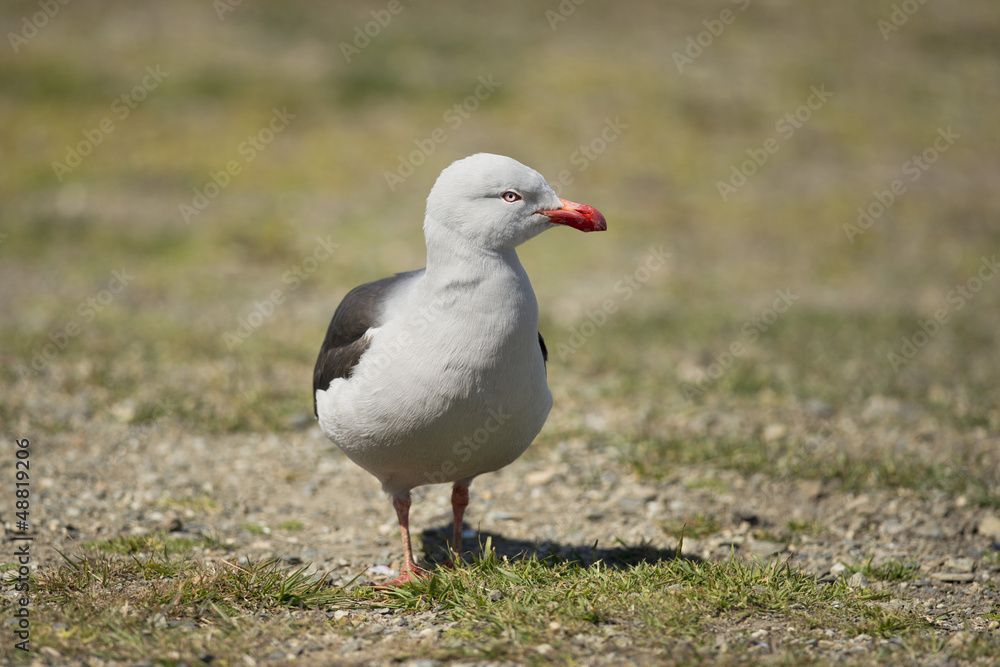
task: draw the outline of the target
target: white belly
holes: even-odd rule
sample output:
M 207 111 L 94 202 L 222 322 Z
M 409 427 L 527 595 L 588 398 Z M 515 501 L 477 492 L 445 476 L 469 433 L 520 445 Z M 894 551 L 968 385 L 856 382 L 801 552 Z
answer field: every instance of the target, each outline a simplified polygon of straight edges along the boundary
M 420 320 L 405 316 L 384 325 L 374 333 L 372 343 L 349 379 L 335 379 L 327 391 L 316 392 L 320 427 L 351 459 L 377 477 L 389 494 L 405 491 L 420 485 L 464 480 L 504 467 L 519 457 L 538 434 L 551 408 L 552 398 L 547 386 L 544 363 L 537 338 L 537 307 L 529 287 L 530 304 L 521 303 L 515 311 L 487 306 L 477 310 L 476 303 L 454 303 L 443 313 Z

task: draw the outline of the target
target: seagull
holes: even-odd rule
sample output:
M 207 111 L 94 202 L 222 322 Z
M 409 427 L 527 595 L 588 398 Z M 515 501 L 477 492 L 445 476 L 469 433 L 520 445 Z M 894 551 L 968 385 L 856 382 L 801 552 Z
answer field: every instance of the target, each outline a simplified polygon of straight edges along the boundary
M 400 585 L 424 574 L 414 561 L 409 531 L 410 490 L 423 484 L 452 483 L 453 533 L 452 550 L 461 555 L 463 517 L 469 501 L 469 485 L 475 477 L 507 466 L 521 456 L 541 429 L 553 404 L 546 377 L 547 350 L 538 328 L 538 302 L 514 248 L 558 224 L 586 232 L 607 230 L 605 217 L 593 207 L 559 198 L 540 173 L 508 157 L 480 152 L 453 163 L 442 171 L 427 197 L 424 225 L 427 267 L 363 284 L 350 291 L 338 306 L 329 325 L 313 372 L 314 411 L 323 433 L 355 463 L 376 477 L 391 500 L 400 527 L 404 557 L 400 575 L 384 586 Z

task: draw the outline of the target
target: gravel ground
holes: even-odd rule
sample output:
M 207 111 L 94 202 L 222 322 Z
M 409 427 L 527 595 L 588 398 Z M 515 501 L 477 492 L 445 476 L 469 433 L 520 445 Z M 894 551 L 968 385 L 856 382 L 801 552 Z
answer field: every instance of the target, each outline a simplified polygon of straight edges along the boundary
M 684 554 L 708 559 L 779 558 L 826 581 L 842 575 L 845 567 L 899 561 L 917 566 L 916 578 L 901 582 L 868 581 L 863 574 L 854 574 L 850 583 L 892 593 L 885 605 L 903 607 L 931 621 L 957 647 L 973 633 L 997 632 L 998 622 L 985 617 L 1000 610 L 996 581 L 1000 576 L 1000 515 L 959 498 L 892 489 L 847 494 L 816 480 L 782 481 L 703 466 L 679 468 L 661 480 L 639 479 L 613 449 L 597 448 L 581 437 L 535 448 L 519 462 L 474 482 L 468 521 L 471 542 L 488 537 L 501 554 L 535 553 L 610 559 L 623 555 L 616 542 L 649 545 L 648 554 L 670 557 L 678 545 L 676 527 L 688 520 L 692 534 L 683 541 Z M 393 512 L 376 481 L 332 447 L 305 414 L 288 434 L 205 437 L 185 431 L 167 420 L 139 427 L 89 421 L 82 411 L 72 432 L 34 438 L 36 565 L 57 565 L 57 550 L 70 553 L 87 541 L 160 530 L 215 537 L 232 551 L 202 552 L 206 562 L 221 557 L 279 558 L 290 566 L 309 563 L 337 584 L 346 584 L 370 567 L 358 581 L 383 579 L 398 570 L 401 551 Z M 302 636 L 265 657 L 279 663 L 293 653 L 301 662 L 390 663 L 395 647 L 435 643 L 449 624 L 431 612 L 403 615 L 388 609 L 288 613 L 331 617 L 337 630 Z M 451 517 L 447 486 L 424 487 L 416 491 L 411 523 L 423 537 L 425 555 L 441 547 Z M 753 616 L 740 622 L 719 621 L 716 645 L 720 652 L 750 629 L 765 653 L 797 641 L 794 627 Z M 813 643 L 818 656 L 862 658 L 892 642 L 864 635 L 851 638 L 830 631 L 829 639 Z M 593 664 L 611 664 L 628 645 L 627 636 L 579 637 L 592 644 Z

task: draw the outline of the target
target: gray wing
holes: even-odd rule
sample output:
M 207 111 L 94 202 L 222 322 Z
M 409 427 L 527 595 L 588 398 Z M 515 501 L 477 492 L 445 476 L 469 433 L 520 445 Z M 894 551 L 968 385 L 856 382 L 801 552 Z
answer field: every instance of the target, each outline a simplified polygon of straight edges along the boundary
M 318 415 L 315 396 L 318 390 L 326 390 L 334 379 L 350 377 L 354 368 L 370 345 L 370 339 L 364 335 L 371 328 L 380 326 L 383 304 L 388 293 L 394 288 L 423 270 L 418 270 L 399 274 L 356 287 L 347 294 L 337 308 L 331 320 L 314 368 L 313 383 L 314 414 Z

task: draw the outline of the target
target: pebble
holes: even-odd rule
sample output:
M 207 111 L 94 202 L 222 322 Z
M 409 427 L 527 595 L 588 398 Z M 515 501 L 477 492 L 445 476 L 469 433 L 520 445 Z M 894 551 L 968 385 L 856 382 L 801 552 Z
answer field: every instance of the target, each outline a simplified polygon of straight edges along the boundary
M 821 399 L 814 399 L 816 398 L 807 400 L 805 407 L 807 411 L 811 414 L 822 419 L 828 419 L 834 415 L 836 411 L 833 405 Z
M 340 648 L 340 652 L 347 653 L 361 650 L 363 646 L 362 640 L 358 639 L 353 639 L 344 643 Z
M 930 575 L 935 579 L 942 582 L 951 583 L 969 583 L 975 581 L 975 574 L 970 572 L 940 572 Z
M 762 434 L 762 440 L 766 443 L 774 442 L 783 438 L 787 433 L 787 427 L 783 424 L 777 423 L 773 423 L 766 426 Z
M 820 497 L 823 491 L 823 482 L 820 480 L 802 480 L 797 483 L 798 490 L 804 497 L 810 500 L 814 500 Z
M 534 471 L 528 473 L 524 475 L 524 480 L 526 484 L 533 486 L 540 486 L 549 484 L 558 472 L 553 468 L 550 469 Z
M 980 520 L 977 526 L 977 530 L 980 535 L 990 538 L 995 541 L 1000 541 L 1000 516 L 993 514 L 988 514 Z
M 743 548 L 749 551 L 752 554 L 764 558 L 780 554 L 786 550 L 788 544 L 765 540 L 753 540 L 749 540 L 744 544 Z
M 975 567 L 975 560 L 968 557 L 953 557 L 947 559 L 944 566 L 953 572 L 962 573 L 970 573 L 974 571 Z

